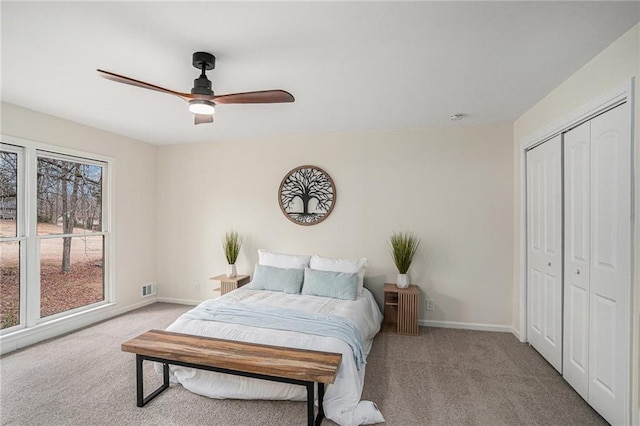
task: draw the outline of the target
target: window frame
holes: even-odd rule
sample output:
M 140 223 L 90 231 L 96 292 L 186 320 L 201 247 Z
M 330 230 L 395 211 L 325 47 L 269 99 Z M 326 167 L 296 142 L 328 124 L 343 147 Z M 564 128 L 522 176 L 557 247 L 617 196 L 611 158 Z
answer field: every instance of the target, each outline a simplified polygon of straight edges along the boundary
M 93 231 L 80 234 L 37 234 L 37 222 L 34 231 L 34 235 L 37 240 L 38 277 L 41 285 L 41 273 L 40 268 L 41 262 L 40 253 L 40 249 L 42 241 L 48 239 L 62 239 L 66 237 L 75 238 L 98 236 L 103 237 L 103 300 L 43 317 L 41 315 L 41 307 L 39 305 L 37 323 L 43 323 L 49 321 L 109 303 L 107 299 L 106 284 L 107 279 L 106 274 L 108 262 L 106 258 L 105 251 L 107 245 L 105 241 L 106 237 L 104 219 L 107 210 L 103 201 L 101 208 L 101 214 L 102 230 L 98 231 Z M 97 166 L 102 167 L 102 180 L 101 197 L 104 197 L 105 187 L 105 179 L 107 172 L 108 164 L 102 161 L 84 157 L 74 156 L 38 149 L 36 151 L 36 170 L 38 159 L 44 158 Z M 35 198 L 34 203 L 37 212 L 37 187 L 34 191 Z M 40 296 L 38 301 L 40 304 Z
M 114 192 L 114 181 L 115 159 L 102 155 L 24 139 L 7 135 L 1 135 L 0 148 L 11 147 L 22 151 L 22 174 L 19 170 L 18 197 L 24 200 L 18 201 L 17 214 L 22 220 L 19 224 L 18 235 L 23 237 L 25 242 L 20 245 L 21 254 L 20 263 L 21 270 L 20 279 L 20 324 L 0 331 L 0 336 L 62 320 L 68 317 L 78 315 L 116 303 L 115 278 L 115 247 L 113 234 Z M 37 163 L 39 156 L 102 166 L 102 230 L 93 232 L 89 235 L 101 235 L 103 239 L 103 273 L 104 297 L 102 301 L 40 318 L 40 241 L 45 238 L 62 238 L 64 234 L 51 235 L 37 235 Z M 20 178 L 24 189 L 20 191 Z M 86 234 L 77 234 L 76 237 Z

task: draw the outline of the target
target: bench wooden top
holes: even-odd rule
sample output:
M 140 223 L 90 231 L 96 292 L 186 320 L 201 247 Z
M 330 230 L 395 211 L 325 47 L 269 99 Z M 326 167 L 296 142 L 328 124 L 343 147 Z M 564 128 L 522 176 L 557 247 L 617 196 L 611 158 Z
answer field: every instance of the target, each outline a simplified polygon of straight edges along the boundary
M 213 338 L 159 330 L 151 330 L 121 345 L 122 351 L 153 357 L 170 361 L 177 361 L 238 371 L 329 384 L 333 383 L 341 360 L 342 354 L 292 348 L 266 345 Z

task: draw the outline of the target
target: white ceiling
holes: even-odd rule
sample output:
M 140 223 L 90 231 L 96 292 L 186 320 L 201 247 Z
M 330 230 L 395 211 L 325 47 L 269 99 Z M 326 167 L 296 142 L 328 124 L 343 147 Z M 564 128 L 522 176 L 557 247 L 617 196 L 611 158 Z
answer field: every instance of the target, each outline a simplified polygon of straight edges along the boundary
M 3 101 L 159 145 L 302 134 L 512 122 L 593 57 L 640 20 L 640 2 L 260 2 L 1 2 L 2 43 L 1 60 Z M 219 105 L 214 123 L 195 126 L 186 104 L 179 98 L 101 79 L 95 70 L 99 68 L 186 93 L 199 73 L 190 65 L 193 51 L 209 51 L 217 57 L 216 69 L 208 73 L 217 94 L 280 88 L 293 93 L 296 103 L 271 105 Z M 465 120 L 453 124 L 447 118 L 454 113 L 465 113 Z

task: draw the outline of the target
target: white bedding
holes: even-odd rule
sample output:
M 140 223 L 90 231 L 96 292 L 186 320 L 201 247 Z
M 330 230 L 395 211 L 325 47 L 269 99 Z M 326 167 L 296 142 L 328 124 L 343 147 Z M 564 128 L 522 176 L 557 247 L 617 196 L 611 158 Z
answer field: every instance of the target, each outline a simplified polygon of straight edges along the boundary
M 334 384 L 327 386 L 323 404 L 326 417 L 341 425 L 356 425 L 384 422 L 383 417 L 372 402 L 360 401 L 365 375 L 365 366 L 358 371 L 351 347 L 340 339 L 296 332 L 254 327 L 243 325 L 185 318 L 181 315 L 167 330 L 190 334 L 256 343 L 342 353 L 342 361 Z M 362 334 L 365 357 L 369 352 L 374 338 L 380 328 L 382 315 L 371 293 L 367 289 L 354 301 L 252 289 L 248 285 L 223 296 L 217 300 L 251 305 L 256 304 L 337 316 L 350 320 Z M 213 398 L 288 400 L 306 400 L 306 388 L 300 386 L 241 377 L 175 366 L 171 366 L 171 381 L 177 382 L 190 391 Z M 213 303 L 213 299 L 202 304 Z

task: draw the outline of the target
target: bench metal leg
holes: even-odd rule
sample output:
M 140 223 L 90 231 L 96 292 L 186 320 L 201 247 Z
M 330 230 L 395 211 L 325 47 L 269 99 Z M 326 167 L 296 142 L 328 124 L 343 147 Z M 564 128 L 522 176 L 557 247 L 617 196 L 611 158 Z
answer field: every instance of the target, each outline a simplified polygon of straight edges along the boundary
M 324 417 L 323 403 L 324 393 L 324 383 L 318 383 L 318 414 L 316 418 L 315 425 L 316 426 L 320 426 Z
M 136 353 L 136 370 L 137 404 L 138 407 L 142 407 L 152 400 L 162 392 L 169 387 L 169 365 L 163 362 L 163 384 L 149 395 L 148 397 L 144 398 L 143 379 L 143 365 L 144 357 Z
M 308 426 L 320 426 L 324 417 L 323 403 L 324 393 L 324 383 L 318 383 L 318 413 L 315 417 L 314 402 L 314 390 L 315 382 L 306 382 L 307 394 L 307 400 L 308 422 Z
M 306 386 L 307 390 L 307 400 L 308 422 L 308 426 L 314 426 L 314 419 L 315 415 L 314 411 L 314 382 L 307 382 Z

